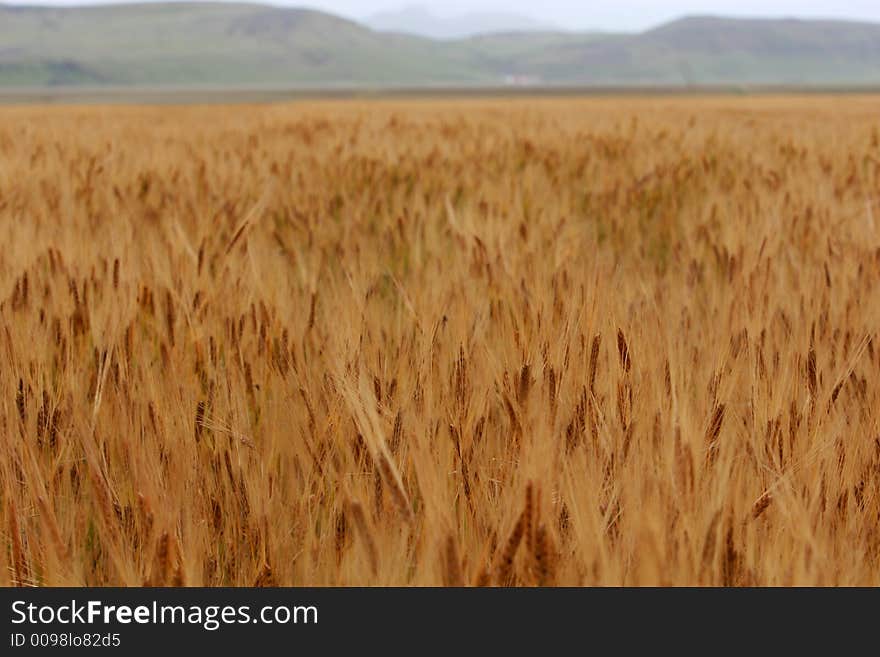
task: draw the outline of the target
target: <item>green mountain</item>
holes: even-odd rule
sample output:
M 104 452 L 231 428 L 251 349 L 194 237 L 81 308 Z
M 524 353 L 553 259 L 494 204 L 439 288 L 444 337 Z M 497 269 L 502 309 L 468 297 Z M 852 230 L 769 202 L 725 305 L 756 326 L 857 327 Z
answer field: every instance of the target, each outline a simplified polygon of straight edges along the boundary
M 165 3 L 72 8 L 0 7 L 0 85 L 252 85 L 385 84 L 450 83 L 485 80 L 456 51 L 425 39 L 376 33 L 353 22 L 315 11 L 277 8 L 250 4 L 193 3 Z
M 231 86 L 235 87 L 485 85 L 499 85 L 507 82 L 580 85 L 601 84 L 880 84 L 880 24 L 824 21 L 747 20 L 701 17 L 687 18 L 638 34 L 548 33 L 530 32 L 488 35 L 450 41 L 378 32 L 352 21 L 316 11 L 249 4 L 203 3 L 164 3 L 64 8 L 0 6 L 0 87 L 95 86 Z
M 880 24 L 833 21 L 734 19 L 707 17 L 689 17 L 634 35 L 618 35 L 584 44 L 548 45 L 539 55 L 523 63 L 524 71 L 552 82 L 575 81 L 594 83 L 632 84 L 829 84 L 877 84 L 880 80 Z

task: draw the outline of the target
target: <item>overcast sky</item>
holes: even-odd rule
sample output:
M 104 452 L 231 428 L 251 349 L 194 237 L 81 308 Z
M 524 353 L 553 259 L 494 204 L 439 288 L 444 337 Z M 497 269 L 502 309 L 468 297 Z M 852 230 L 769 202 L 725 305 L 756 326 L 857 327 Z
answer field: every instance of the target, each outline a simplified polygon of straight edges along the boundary
M 765 16 L 830 17 L 880 21 L 880 0 L 601 0 L 519 0 L 277 0 L 268 0 L 272 4 L 295 6 L 308 6 L 355 18 L 362 18 L 377 12 L 415 4 L 427 7 L 439 15 L 453 15 L 474 12 L 515 12 L 571 29 L 639 30 L 687 14 L 712 14 L 746 16 Z M 54 4 L 65 5 L 88 4 L 88 0 L 14 0 L 9 4 Z

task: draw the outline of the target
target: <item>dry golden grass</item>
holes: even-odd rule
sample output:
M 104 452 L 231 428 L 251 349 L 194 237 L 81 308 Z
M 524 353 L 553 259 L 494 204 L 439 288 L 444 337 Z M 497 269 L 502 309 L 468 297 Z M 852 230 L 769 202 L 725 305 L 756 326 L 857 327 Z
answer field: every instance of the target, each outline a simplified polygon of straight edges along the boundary
M 9 108 L 0 110 L 0 496 L 0 584 L 45 585 L 497 585 L 694 585 L 880 584 L 880 228 L 880 129 L 874 97 L 361 102 L 224 108 Z

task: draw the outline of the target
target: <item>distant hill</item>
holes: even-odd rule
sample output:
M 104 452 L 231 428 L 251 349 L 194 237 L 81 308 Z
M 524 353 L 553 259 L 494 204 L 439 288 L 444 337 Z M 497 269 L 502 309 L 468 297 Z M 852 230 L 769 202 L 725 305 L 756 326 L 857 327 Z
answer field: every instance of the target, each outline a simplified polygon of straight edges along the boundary
M 558 31 L 557 27 L 550 24 L 540 22 L 528 17 L 513 13 L 488 12 L 463 14 L 451 17 L 440 17 L 425 7 L 414 5 L 399 10 L 382 12 L 372 15 L 364 21 L 366 25 L 378 31 L 405 33 L 436 39 L 459 39 L 484 34 L 516 32 L 539 32 Z
M 317 11 L 231 3 L 165 3 L 66 8 L 14 7 L 0 5 L 0 87 L 27 87 L 124 85 L 137 86 L 383 86 L 543 84 L 595 85 L 782 84 L 827 85 L 880 84 L 880 25 L 834 21 L 748 20 L 701 17 L 686 18 L 639 34 L 601 34 L 550 32 L 513 32 L 444 40 L 376 31 L 358 23 Z
M 427 40 L 403 35 L 380 34 L 354 22 L 316 11 L 230 3 L 153 3 L 73 8 L 22 8 L 0 7 L 0 84 L 33 86 L 89 84 L 138 85 L 368 85 L 479 82 L 488 80 L 484 74 L 471 68 L 459 52 Z
M 549 45 L 538 56 L 522 64 L 524 71 L 542 76 L 547 81 L 575 81 L 622 84 L 880 84 L 880 24 L 837 21 L 738 19 L 707 17 L 687 17 L 639 34 L 614 36 L 584 44 Z

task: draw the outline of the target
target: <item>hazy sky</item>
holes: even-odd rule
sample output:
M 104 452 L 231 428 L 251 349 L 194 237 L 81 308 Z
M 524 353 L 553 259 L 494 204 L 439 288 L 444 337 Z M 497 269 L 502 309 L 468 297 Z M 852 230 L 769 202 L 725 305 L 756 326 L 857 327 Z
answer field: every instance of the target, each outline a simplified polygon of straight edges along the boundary
M 668 19 L 694 13 L 748 16 L 764 16 L 833 17 L 880 21 L 880 0 L 603 0 L 542 0 L 538 3 L 531 0 L 318 0 L 268 0 L 272 4 L 313 7 L 355 18 L 365 17 L 375 12 L 416 4 L 428 7 L 440 16 L 474 12 L 510 11 L 530 16 L 570 29 L 602 29 L 635 30 L 653 26 Z M 50 4 L 67 5 L 88 3 L 86 0 L 15 0 L 10 4 Z

